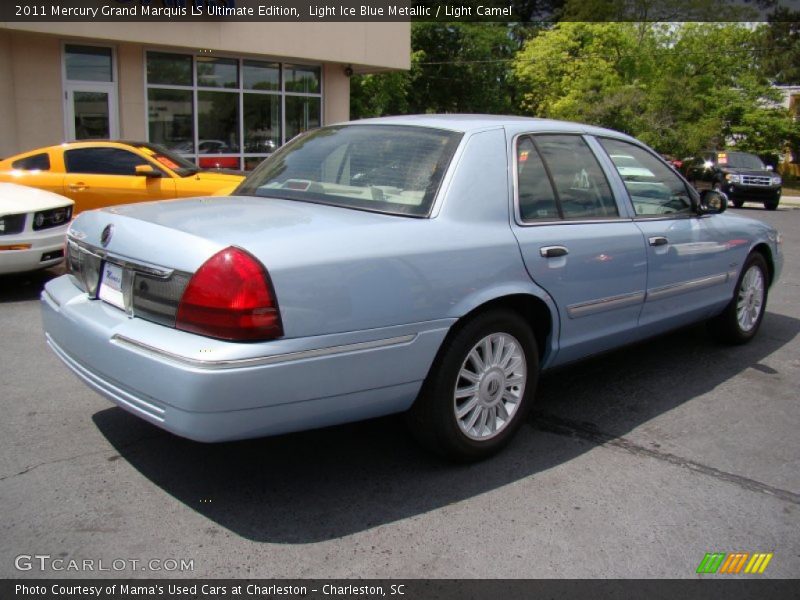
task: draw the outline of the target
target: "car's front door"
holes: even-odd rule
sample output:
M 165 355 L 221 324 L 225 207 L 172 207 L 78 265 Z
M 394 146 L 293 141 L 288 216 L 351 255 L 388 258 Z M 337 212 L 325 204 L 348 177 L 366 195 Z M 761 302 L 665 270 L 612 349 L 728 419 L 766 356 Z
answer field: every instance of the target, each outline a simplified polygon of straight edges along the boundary
M 597 138 L 609 155 L 624 153 L 639 163 L 641 170 L 638 176 L 620 175 L 629 194 L 635 215 L 635 223 L 641 230 L 647 243 L 648 257 L 647 294 L 640 319 L 641 332 L 652 333 L 696 320 L 704 315 L 712 305 L 725 301 L 731 294 L 735 269 L 736 240 L 731 240 L 725 228 L 717 228 L 718 219 L 711 215 L 698 216 L 694 208 L 691 192 L 684 181 L 658 157 L 645 148 L 627 141 L 611 138 Z
M 565 363 L 624 343 L 633 335 L 645 296 L 646 276 L 646 251 L 642 233 L 629 216 L 621 211 L 602 168 L 586 140 L 580 135 L 558 134 L 537 134 L 518 137 L 515 142 L 516 212 L 512 227 L 519 242 L 525 264 L 532 278 L 551 295 L 557 305 L 560 319 L 559 351 L 551 365 Z
M 111 205 L 171 198 L 175 198 L 175 183 L 171 176 L 142 157 L 132 152 L 120 148 L 99 146 L 66 150 L 64 154 L 65 172 L 63 194 L 76 201 L 76 212 Z M 152 166 L 155 172 L 161 173 L 161 177 L 137 176 L 135 168 L 139 165 Z

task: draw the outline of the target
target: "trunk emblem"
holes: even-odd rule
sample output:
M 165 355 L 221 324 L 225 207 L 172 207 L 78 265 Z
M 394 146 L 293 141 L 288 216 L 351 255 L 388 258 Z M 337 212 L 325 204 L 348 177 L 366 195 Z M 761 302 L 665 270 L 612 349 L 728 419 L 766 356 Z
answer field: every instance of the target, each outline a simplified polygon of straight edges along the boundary
M 106 247 L 109 243 L 112 237 L 114 228 L 112 224 L 109 224 L 103 229 L 100 240 L 103 247 Z

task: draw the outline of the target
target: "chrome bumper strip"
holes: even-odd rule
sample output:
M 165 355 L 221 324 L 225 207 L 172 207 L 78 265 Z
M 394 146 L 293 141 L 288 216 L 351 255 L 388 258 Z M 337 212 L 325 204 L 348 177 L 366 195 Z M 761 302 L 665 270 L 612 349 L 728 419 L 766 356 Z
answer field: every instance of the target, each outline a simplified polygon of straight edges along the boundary
M 417 338 L 417 334 L 412 334 L 378 340 L 293 352 L 261 357 L 225 360 L 208 360 L 193 358 L 167 351 L 138 341 L 116 333 L 111 339 L 112 343 L 128 347 L 136 351 L 160 357 L 190 367 L 211 370 L 243 368 L 276 364 L 330 356 L 347 353 L 382 348 L 410 343 Z
M 645 299 L 645 292 L 634 292 L 572 305 L 567 307 L 567 311 L 570 318 L 578 318 L 610 310 L 639 304 Z

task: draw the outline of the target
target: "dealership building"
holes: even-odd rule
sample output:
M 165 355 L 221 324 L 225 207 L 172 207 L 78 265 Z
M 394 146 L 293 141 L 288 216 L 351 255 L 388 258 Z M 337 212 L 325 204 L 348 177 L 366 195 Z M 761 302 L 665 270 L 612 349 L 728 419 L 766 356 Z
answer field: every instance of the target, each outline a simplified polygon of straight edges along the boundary
M 167 146 L 205 167 L 252 168 L 274 149 L 304 130 L 349 119 L 349 75 L 410 68 L 410 26 L 408 22 L 363 23 L 359 22 L 156 22 L 149 23 L 91 22 L 0 23 L 0 157 L 66 141 L 99 138 L 142 140 Z

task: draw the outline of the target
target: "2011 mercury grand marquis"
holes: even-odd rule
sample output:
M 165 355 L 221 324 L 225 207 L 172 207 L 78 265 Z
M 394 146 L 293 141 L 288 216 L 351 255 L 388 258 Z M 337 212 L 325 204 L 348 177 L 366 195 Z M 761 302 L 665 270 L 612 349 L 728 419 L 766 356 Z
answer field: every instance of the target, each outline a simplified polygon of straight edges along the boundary
M 321 128 L 298 137 L 267 160 L 229 198 L 203 198 L 112 207 L 80 214 L 68 231 L 69 274 L 49 282 L 41 295 L 47 343 L 85 383 L 123 408 L 177 435 L 208 442 L 266 436 L 406 411 L 418 437 L 447 456 L 466 460 L 486 457 L 506 443 L 519 426 L 532 402 L 539 372 L 696 321 L 709 320 L 711 332 L 726 342 L 744 343 L 755 335 L 764 314 L 769 286 L 778 278 L 782 262 L 779 233 L 761 222 L 725 213 L 726 197 L 715 190 L 700 195 L 651 149 L 621 133 L 578 124 L 526 118 L 453 115 L 381 118 Z M 613 156 L 626 156 L 625 170 L 616 168 Z

